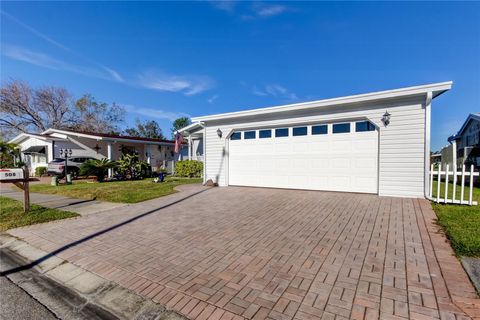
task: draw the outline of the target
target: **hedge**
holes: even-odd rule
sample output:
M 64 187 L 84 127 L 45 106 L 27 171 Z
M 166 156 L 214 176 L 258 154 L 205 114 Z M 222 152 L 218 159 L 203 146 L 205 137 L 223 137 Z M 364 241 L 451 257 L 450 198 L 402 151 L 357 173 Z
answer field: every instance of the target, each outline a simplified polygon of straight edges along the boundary
M 180 161 L 176 162 L 175 167 L 175 176 L 183 177 L 187 177 L 191 178 L 196 177 L 201 177 L 203 172 L 203 162 L 195 160 L 182 160 L 184 161 Z
M 40 166 L 35 168 L 35 176 L 40 177 L 43 175 L 47 172 L 47 167 L 43 166 Z

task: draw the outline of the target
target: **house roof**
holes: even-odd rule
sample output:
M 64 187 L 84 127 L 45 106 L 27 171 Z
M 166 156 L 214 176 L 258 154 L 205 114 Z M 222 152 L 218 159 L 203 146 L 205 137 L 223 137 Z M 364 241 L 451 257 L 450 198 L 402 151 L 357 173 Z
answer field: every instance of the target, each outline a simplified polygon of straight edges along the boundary
M 369 102 L 395 98 L 422 95 L 432 92 L 432 99 L 451 89 L 453 82 L 449 81 L 447 82 L 443 82 L 423 85 L 403 88 L 376 92 L 333 98 L 300 103 L 277 106 L 249 110 L 195 117 L 191 121 L 198 122 L 202 122 L 216 120 L 232 119 L 236 118 L 291 111 L 320 108 L 325 107 L 358 103 L 363 102 Z
M 9 143 L 12 143 L 17 144 L 21 142 L 26 139 L 31 138 L 35 138 L 43 140 L 63 140 L 55 137 L 52 137 L 45 135 L 33 133 L 21 133 L 9 141 Z
M 180 129 L 177 131 L 175 132 L 191 134 L 198 131 L 204 127 L 203 123 L 199 122 L 195 122 L 185 127 Z
M 57 133 L 69 135 L 74 135 L 89 138 L 93 138 L 99 140 L 105 140 L 109 141 L 112 140 L 119 141 L 142 142 L 151 142 L 157 144 L 174 144 L 174 141 L 170 140 L 152 138 L 148 138 L 129 136 L 119 135 L 100 133 L 95 133 L 89 132 L 68 130 L 62 129 L 55 129 L 51 128 L 41 133 L 48 136 L 53 133 Z
M 454 140 L 456 140 L 460 138 L 467 126 L 470 121 L 473 120 L 480 121 L 480 113 L 471 113 L 467 118 L 460 129 L 457 133 L 449 137 L 448 140 L 450 142 Z
M 57 133 L 67 135 L 73 135 L 81 137 L 90 138 L 98 140 L 114 141 L 133 142 L 138 143 L 147 142 L 155 144 L 164 144 L 173 145 L 174 141 L 170 140 L 150 138 L 147 138 L 128 136 L 99 133 L 86 132 L 69 130 L 61 129 L 56 129 L 50 128 L 40 134 L 30 133 L 22 133 L 10 140 L 9 143 L 19 143 L 24 140 L 31 137 L 40 139 L 45 140 L 64 140 L 61 138 L 52 136 L 53 133 Z

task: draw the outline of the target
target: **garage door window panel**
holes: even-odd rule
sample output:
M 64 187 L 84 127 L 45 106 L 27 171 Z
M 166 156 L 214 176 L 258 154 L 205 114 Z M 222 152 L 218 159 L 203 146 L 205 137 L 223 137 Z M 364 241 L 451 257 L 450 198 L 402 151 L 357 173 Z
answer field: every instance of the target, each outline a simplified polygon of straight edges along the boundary
M 356 122 L 355 125 L 355 131 L 358 132 L 362 132 L 375 131 L 375 127 L 371 122 L 367 121 L 363 121 L 359 122 Z
M 245 131 L 244 134 L 244 138 L 245 140 L 250 139 L 255 139 L 256 137 L 256 131 Z
M 293 136 L 303 136 L 307 135 L 307 128 L 306 126 L 304 127 L 294 127 L 293 130 Z
M 272 132 L 269 128 L 268 130 L 260 130 L 259 133 L 259 138 L 263 139 L 264 138 L 271 138 L 272 134 Z
M 314 125 L 316 126 L 312 126 L 312 135 L 320 135 L 327 134 L 328 132 L 328 126 L 326 125 Z
M 279 129 L 275 129 L 275 137 L 288 137 L 289 135 L 288 128 L 277 128 Z
M 336 123 L 338 124 L 333 124 L 333 132 L 334 134 L 343 133 L 349 133 L 350 131 L 350 123 Z
M 232 140 L 241 140 L 241 132 L 236 132 L 232 133 L 232 134 L 230 138 Z

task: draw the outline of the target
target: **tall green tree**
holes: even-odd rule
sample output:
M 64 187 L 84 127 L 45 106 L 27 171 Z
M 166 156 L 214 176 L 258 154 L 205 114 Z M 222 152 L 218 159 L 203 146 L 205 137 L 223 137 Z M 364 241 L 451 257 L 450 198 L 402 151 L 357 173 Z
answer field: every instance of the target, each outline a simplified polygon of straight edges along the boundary
M 157 122 L 153 120 L 142 122 L 137 119 L 135 127 L 128 128 L 124 131 L 127 135 L 131 136 L 148 138 L 165 139 L 164 134 L 163 136 L 162 130 Z
M 171 130 L 172 136 L 173 138 L 175 131 L 176 131 L 185 127 L 191 124 L 191 122 L 190 118 L 186 117 L 181 117 L 173 121 L 173 122 Z

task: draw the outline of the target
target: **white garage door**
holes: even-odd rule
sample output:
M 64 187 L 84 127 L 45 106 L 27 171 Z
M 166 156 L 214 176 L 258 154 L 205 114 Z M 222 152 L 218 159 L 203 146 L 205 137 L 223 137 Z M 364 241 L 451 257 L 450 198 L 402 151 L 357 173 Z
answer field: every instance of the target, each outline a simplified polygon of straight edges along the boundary
M 266 129 L 241 131 L 233 133 L 229 142 L 229 185 L 321 190 L 372 193 L 377 193 L 378 133 L 374 125 L 366 121 L 340 123 Z

